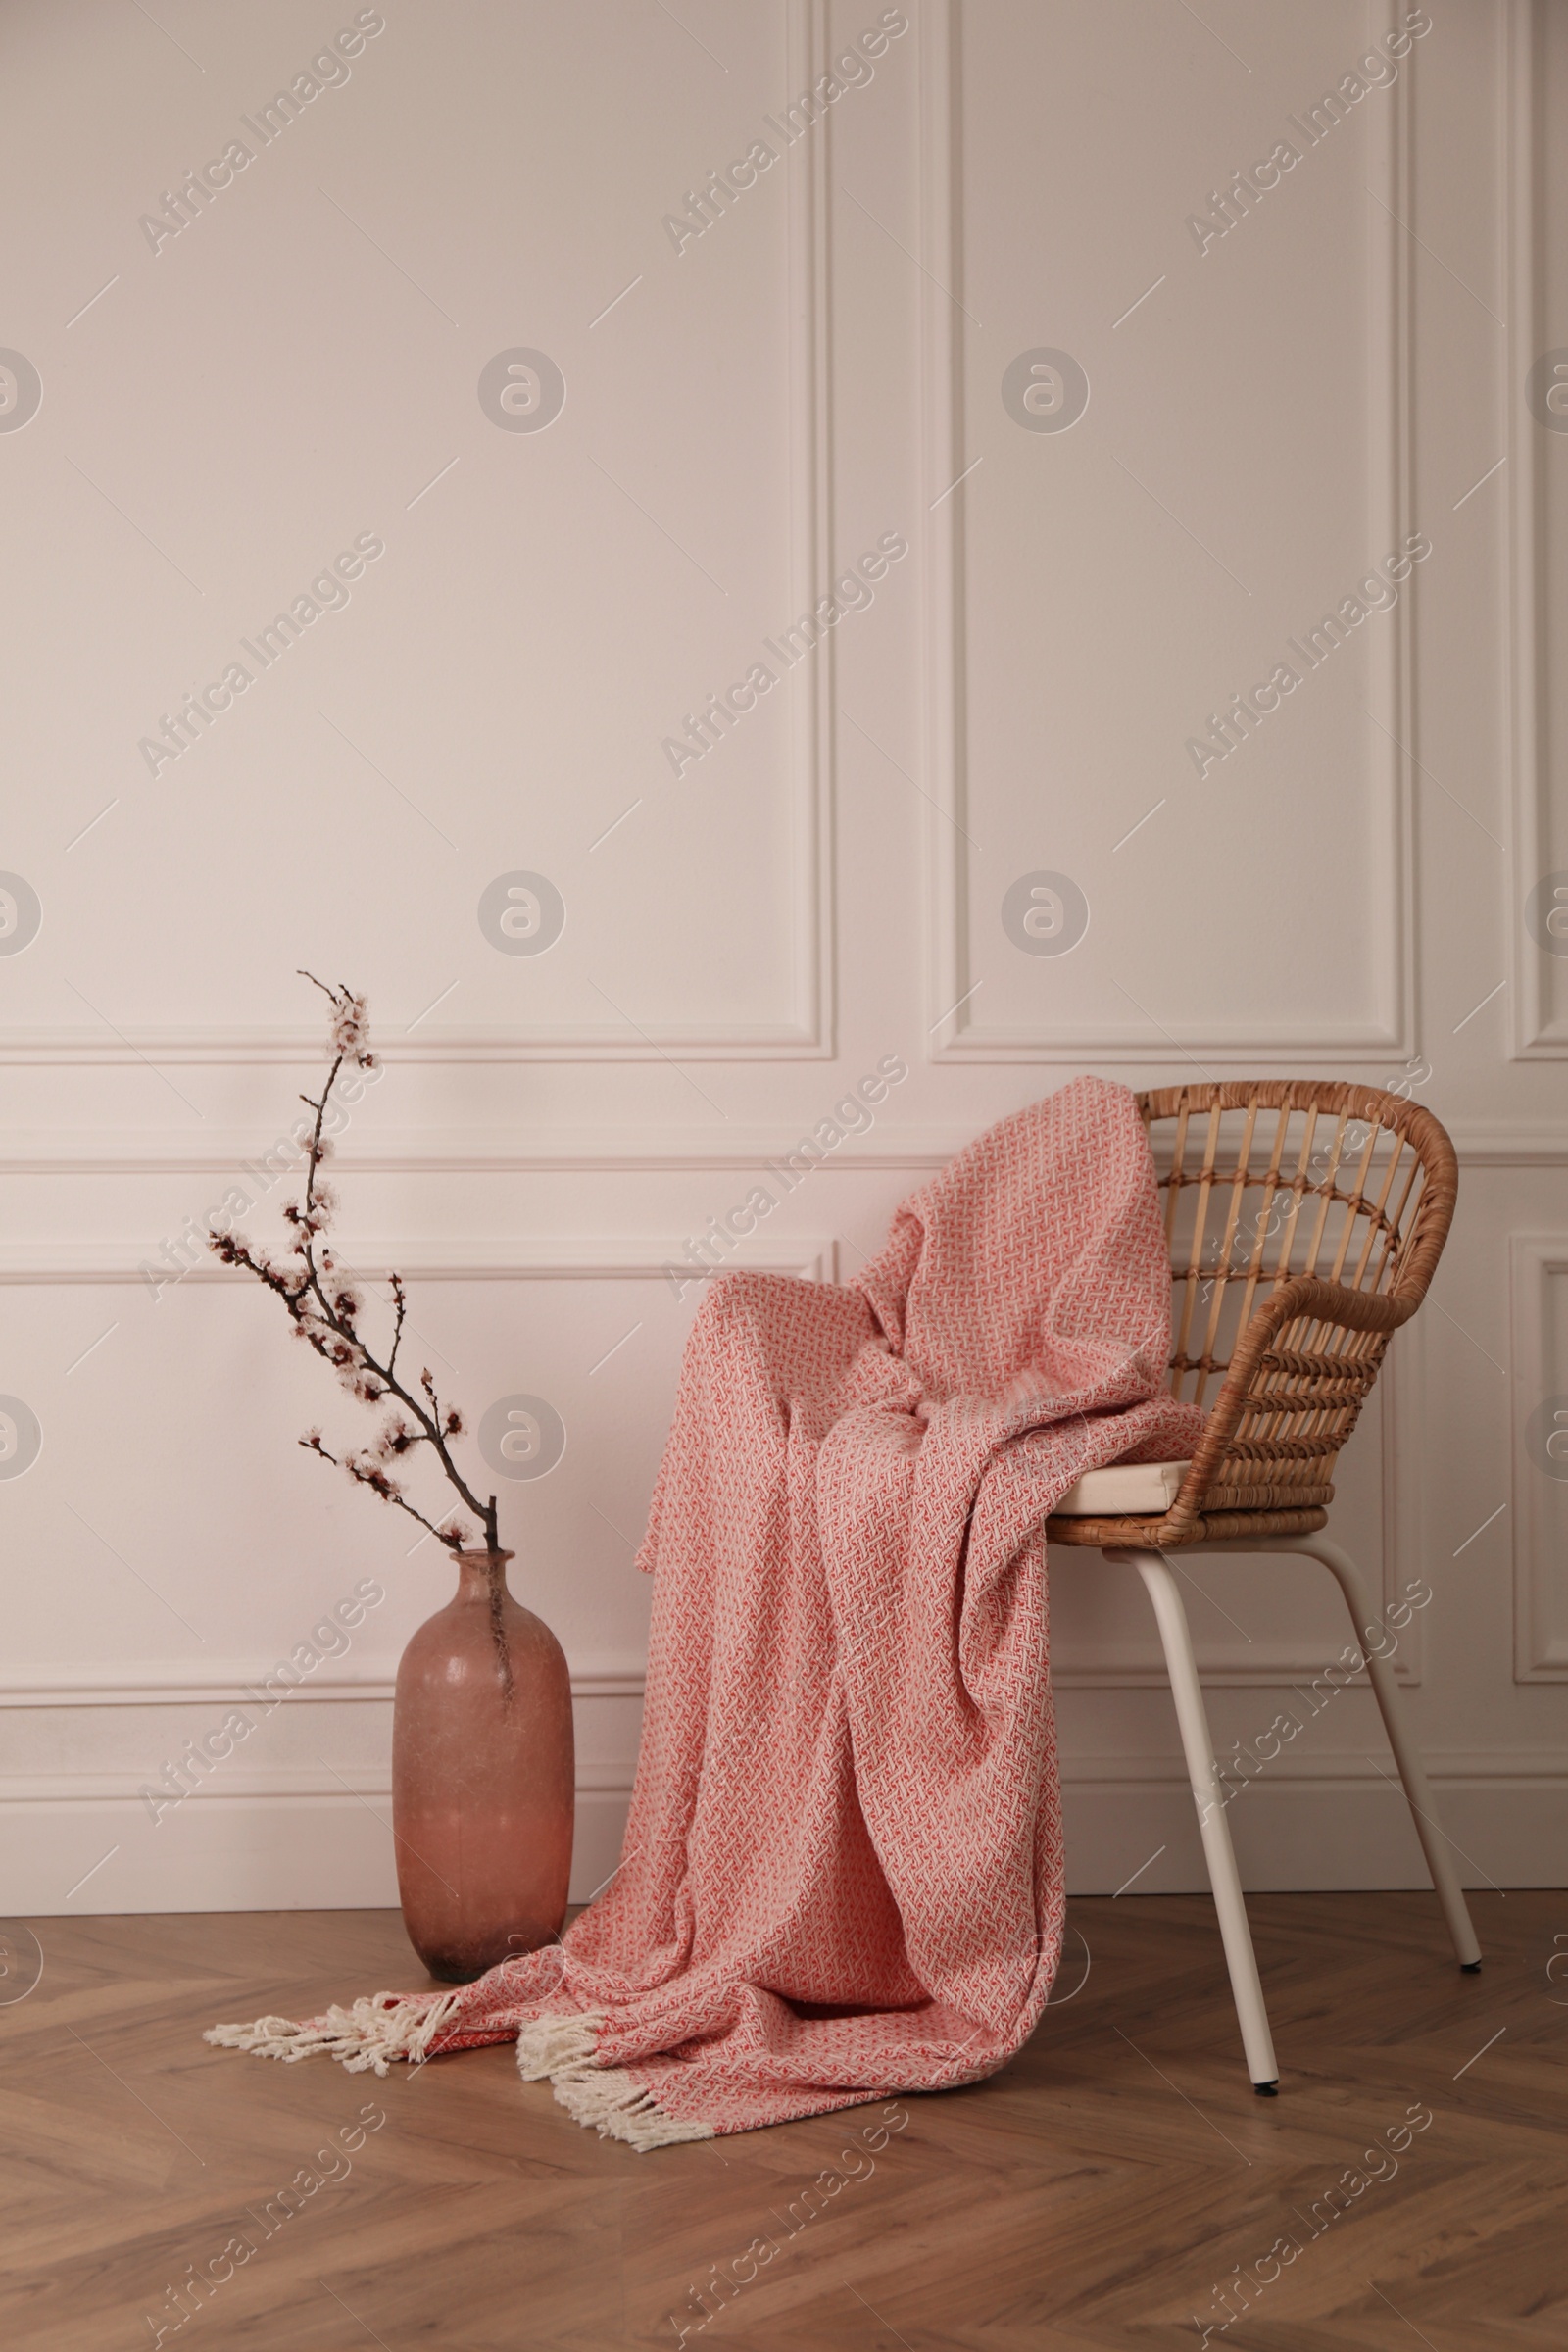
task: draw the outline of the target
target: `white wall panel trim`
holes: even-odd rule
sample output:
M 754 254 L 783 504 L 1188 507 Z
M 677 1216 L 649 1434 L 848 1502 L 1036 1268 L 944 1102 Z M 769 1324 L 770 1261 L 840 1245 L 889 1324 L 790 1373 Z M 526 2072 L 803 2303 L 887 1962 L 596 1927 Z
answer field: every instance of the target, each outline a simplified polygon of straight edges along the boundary
M 156 1660 L 132 1667 L 12 1666 L 0 1678 L 0 1707 L 39 1709 L 112 1706 L 244 1705 L 275 1669 L 273 1661 L 219 1661 L 194 1667 L 177 1660 Z M 1205 1687 L 1233 1689 L 1289 1688 L 1321 1672 L 1336 1654 L 1332 1645 L 1298 1642 L 1254 1663 L 1199 1657 Z M 344 1666 L 332 1678 L 319 1673 L 289 1690 L 289 1706 L 392 1700 L 398 1658 L 368 1656 L 355 1670 Z M 1051 1677 L 1055 1689 L 1165 1689 L 1169 1683 L 1162 1663 L 1075 1663 L 1058 1657 Z M 646 1663 L 629 1657 L 572 1667 L 571 1688 L 576 1698 L 641 1697 L 646 1686 Z M 1395 1663 L 1401 1680 L 1410 1680 L 1403 1655 Z M 1352 1677 L 1344 1688 L 1362 1687 L 1365 1676 Z
M 686 1281 L 700 1280 L 702 1275 L 681 1262 L 687 1239 L 646 1237 L 580 1240 L 531 1237 L 512 1240 L 446 1238 L 335 1245 L 343 1270 L 360 1279 L 379 1278 L 394 1267 L 409 1281 L 662 1280 L 672 1264 Z M 0 1284 L 110 1284 L 146 1282 L 143 1264 L 153 1254 L 143 1243 L 122 1242 L 0 1244 Z M 752 1252 L 736 1245 L 735 1270 L 775 1273 L 810 1281 L 834 1280 L 837 1242 L 808 1239 Z M 206 1258 L 182 1275 L 166 1278 L 183 1284 L 247 1283 L 253 1276 Z
M 789 758 L 792 1007 L 788 1018 L 773 1024 L 639 1024 L 629 1020 L 512 1029 L 417 1022 L 416 1035 L 382 1025 L 374 1042 L 384 1061 L 450 1064 L 643 1062 L 680 1056 L 739 1062 L 831 1058 L 835 1051 L 832 781 L 833 641 L 830 635 L 786 677 L 790 721 Z M 832 555 L 831 320 L 828 278 L 831 220 L 831 122 L 822 122 L 783 158 L 788 214 L 789 445 L 782 464 L 789 481 L 789 596 L 795 613 L 812 609 L 823 591 Z M 118 1028 L 106 1034 L 107 1024 L 79 1030 L 11 1026 L 0 1032 L 0 1066 L 243 1065 L 317 1061 L 320 1035 L 316 1029 Z M 829 44 L 828 0 L 785 0 L 789 88 L 812 87 L 826 70 Z
M 1054 1056 L 1144 1063 L 1201 1055 L 1219 1063 L 1273 1066 L 1408 1055 L 1414 1051 L 1415 964 L 1411 734 L 1412 599 L 1403 598 L 1370 647 L 1368 756 L 1374 802 L 1368 845 L 1376 875 L 1376 1000 L 1362 1020 L 1331 1028 L 1233 1021 L 1211 1024 L 1108 1021 L 1058 1028 L 988 1025 L 974 1010 L 975 981 L 967 933 L 964 488 L 956 488 L 972 459 L 964 429 L 961 336 L 962 205 L 960 17 L 954 0 L 928 0 L 921 16 L 923 279 L 921 312 L 922 461 L 927 512 L 922 553 L 927 764 L 927 1017 L 935 1061 L 1013 1061 Z M 1411 334 L 1410 278 L 1402 221 L 1409 219 L 1410 74 L 1404 74 L 1365 128 L 1369 144 L 1367 545 L 1396 546 L 1411 524 L 1407 392 Z M 1378 9 L 1367 5 L 1368 39 L 1383 30 Z
M 1552 1511 L 1558 1489 L 1543 1467 L 1539 1414 L 1552 1397 L 1563 1399 L 1562 1468 L 1568 1472 L 1568 1358 L 1558 1343 L 1556 1333 L 1568 1327 L 1568 1312 L 1553 1316 L 1550 1296 L 1553 1285 L 1568 1285 L 1568 1232 L 1545 1235 L 1514 1234 L 1510 1246 L 1510 1337 L 1513 1443 L 1511 1522 L 1514 1563 L 1515 1682 L 1568 1682 L 1568 1556 L 1560 1537 L 1564 1519 Z
M 410 1281 L 662 1280 L 687 1247 L 684 1239 L 480 1240 L 446 1237 L 396 1244 L 366 1242 L 353 1252 L 353 1267 L 363 1278 L 396 1265 Z M 243 1703 L 274 1669 L 275 1661 L 259 1657 L 245 1660 L 186 1661 L 166 1659 L 75 1665 L 54 1659 L 0 1668 L 0 1706 L 34 1708 Z M 148 1253 L 135 1242 L 0 1245 L 0 1284 L 122 1284 L 144 1282 L 140 1264 Z M 290 1690 L 293 1704 L 391 1699 L 398 1659 L 371 1655 L 331 1667 Z M 831 1281 L 838 1271 L 836 1240 L 804 1239 L 737 1254 L 737 1268 L 810 1281 Z M 574 1697 L 638 1697 L 645 1685 L 645 1661 L 639 1654 L 617 1653 L 580 1658 L 571 1672 Z M 202 1284 L 246 1282 L 249 1276 L 215 1262 L 198 1263 L 181 1281 Z
M 409 1174 L 670 1173 L 759 1169 L 791 1150 L 808 1121 L 794 1127 L 730 1124 L 725 1129 L 665 1127 L 523 1130 L 392 1130 L 342 1141 L 333 1163 L 338 1172 Z M 18 1133 L 0 1147 L 0 1177 L 225 1175 L 240 1182 L 242 1163 L 256 1160 L 261 1148 L 253 1131 L 142 1130 L 134 1143 L 123 1132 L 69 1130 Z M 814 1173 L 891 1170 L 923 1173 L 944 1167 L 982 1129 L 983 1121 L 879 1127 L 862 1142 L 850 1138 Z M 1462 1165 L 1472 1167 L 1558 1167 L 1568 1164 L 1568 1124 L 1468 1119 L 1448 1126 Z M 1037 1087 L 1021 1100 L 1049 1093 L 1072 1073 L 1042 1066 Z
M 252 1703 L 277 1662 L 259 1658 L 242 1660 L 193 1661 L 171 1659 L 103 1666 L 13 1665 L 0 1672 L 0 1708 L 202 1705 L 215 1707 Z M 395 1655 L 370 1655 L 356 1663 L 343 1662 L 313 1673 L 309 1683 L 294 1684 L 287 1691 L 288 1705 L 392 1700 L 398 1662 Z M 570 1669 L 573 1698 L 640 1697 L 644 1690 L 647 1670 L 641 1656 L 588 1657 Z
M 1544 488 L 1539 432 L 1523 391 L 1544 336 L 1541 292 L 1541 188 L 1536 87 L 1541 35 L 1541 0 L 1508 0 L 1502 21 L 1505 54 L 1504 152 L 1509 336 L 1505 386 L 1509 489 L 1509 564 L 1510 756 L 1513 818 L 1506 930 L 1512 946 L 1511 1045 L 1515 1061 L 1568 1057 L 1568 1017 L 1554 1015 L 1548 995 L 1546 955 L 1524 923 L 1525 900 L 1551 863 L 1548 801 L 1549 787 L 1542 708 L 1551 680 L 1542 655 L 1545 641 L 1544 556 L 1539 520 Z

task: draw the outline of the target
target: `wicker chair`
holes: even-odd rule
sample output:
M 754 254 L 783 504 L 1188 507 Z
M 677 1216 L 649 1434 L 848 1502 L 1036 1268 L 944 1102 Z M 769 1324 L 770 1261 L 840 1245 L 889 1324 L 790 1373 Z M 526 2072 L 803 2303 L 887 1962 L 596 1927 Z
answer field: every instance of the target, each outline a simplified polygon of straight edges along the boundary
M 1324 1533 L 1336 1458 L 1372 1388 L 1390 1337 L 1420 1305 L 1446 1237 L 1456 1197 L 1456 1159 L 1448 1135 L 1428 1111 L 1386 1091 L 1305 1079 L 1185 1086 L 1140 1097 L 1164 1199 L 1174 1285 L 1171 1393 L 1210 1408 L 1205 1431 L 1172 1496 L 1169 1465 L 1114 1466 L 1082 1479 L 1048 1523 L 1048 1538 L 1137 1566 L 1155 1607 L 1250 2075 L 1260 2094 L 1277 2090 L 1278 2072 L 1183 1602 L 1165 1552 L 1304 1554 L 1332 1570 L 1348 1602 L 1366 1663 L 1422 1846 L 1462 1967 L 1477 1970 L 1481 1953 L 1418 1753 L 1407 1736 L 1380 1623 L 1354 1561 Z

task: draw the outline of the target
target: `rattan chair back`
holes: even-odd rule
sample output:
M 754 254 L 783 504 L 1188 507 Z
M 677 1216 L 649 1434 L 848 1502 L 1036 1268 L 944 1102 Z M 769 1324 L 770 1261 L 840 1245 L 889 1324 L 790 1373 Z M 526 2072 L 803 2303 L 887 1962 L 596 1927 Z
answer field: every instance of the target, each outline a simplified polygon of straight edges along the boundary
M 1430 1111 L 1393 1093 L 1341 1082 L 1279 1080 L 1186 1085 L 1140 1096 L 1163 1201 L 1173 1280 L 1171 1392 L 1209 1410 L 1208 1424 L 1180 1494 L 1152 1535 L 1162 1545 L 1210 1536 L 1292 1532 L 1322 1525 L 1336 1460 L 1374 1384 L 1389 1339 L 1423 1298 L 1447 1234 L 1456 1196 L 1456 1160 L 1450 1139 Z M 1053 1520 L 1052 1538 L 1073 1544 L 1131 1540 L 1133 1522 Z

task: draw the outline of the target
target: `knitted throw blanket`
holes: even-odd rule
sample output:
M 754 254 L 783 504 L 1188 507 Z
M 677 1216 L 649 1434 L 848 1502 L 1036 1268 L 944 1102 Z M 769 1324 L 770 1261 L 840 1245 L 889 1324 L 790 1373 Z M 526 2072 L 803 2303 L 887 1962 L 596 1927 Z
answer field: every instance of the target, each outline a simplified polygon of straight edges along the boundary
M 1016 2052 L 1038 2022 L 1059 1958 L 1063 1912 L 1062 1849 L 1050 1679 L 1043 1520 L 1081 1473 L 1117 1459 L 1172 1459 L 1191 1453 L 1202 1416 L 1163 1395 L 1169 1340 L 1169 1271 L 1148 1142 L 1131 1094 L 1087 1078 L 999 1124 L 898 1210 L 887 1247 L 847 1288 L 739 1272 L 714 1281 L 692 1329 L 639 1565 L 656 1576 L 645 1724 L 622 1862 L 610 1885 L 561 1940 L 448 1993 L 363 1998 L 302 2025 L 276 2018 L 212 2029 L 208 2040 L 292 2061 L 323 2049 L 356 2071 L 514 2037 L 524 2079 L 548 2079 L 570 2115 L 639 2148 L 756 2128 L 903 2092 L 938 2089 L 987 2077 Z

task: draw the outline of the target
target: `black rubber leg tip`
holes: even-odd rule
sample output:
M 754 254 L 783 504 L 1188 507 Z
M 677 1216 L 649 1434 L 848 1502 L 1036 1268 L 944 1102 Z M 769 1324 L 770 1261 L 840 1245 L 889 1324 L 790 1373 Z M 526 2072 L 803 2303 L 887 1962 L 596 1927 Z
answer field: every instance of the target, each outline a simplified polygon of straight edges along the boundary
M 1463 1973 L 1473 1974 L 1480 1973 L 1482 1965 L 1482 1961 L 1478 1960 L 1474 1962 L 1460 1964 Z
M 1256 2095 L 1268 2097 L 1274 2097 L 1278 2095 L 1278 2080 L 1269 2082 L 1253 2084 Z

